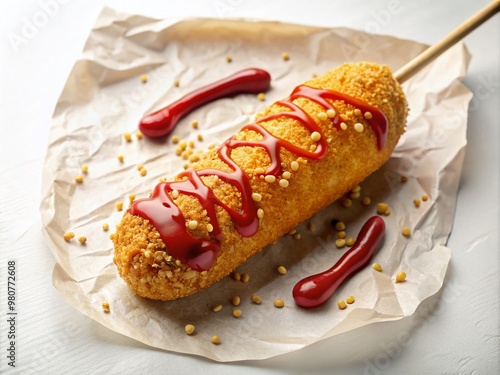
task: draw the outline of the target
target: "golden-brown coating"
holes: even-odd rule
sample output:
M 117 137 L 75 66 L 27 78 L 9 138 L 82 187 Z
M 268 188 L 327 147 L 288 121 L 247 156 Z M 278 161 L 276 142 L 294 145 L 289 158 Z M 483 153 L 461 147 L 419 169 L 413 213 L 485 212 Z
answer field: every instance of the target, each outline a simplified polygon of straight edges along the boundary
M 317 114 L 326 111 L 323 107 L 307 98 L 298 98 L 293 101 L 313 118 L 320 127 L 327 142 L 327 152 L 324 158 L 318 160 L 299 157 L 282 147 L 281 156 L 285 173 L 272 182 L 266 181 L 262 173 L 270 164 L 271 159 L 263 148 L 246 146 L 232 149 L 231 157 L 248 176 L 253 192 L 260 194 L 261 198 L 257 203 L 261 215 L 258 232 L 250 237 L 243 237 L 235 229 L 229 214 L 222 207 L 216 206 L 217 218 L 223 235 L 218 256 L 213 267 L 206 271 L 197 272 L 170 255 L 157 230 L 144 218 L 126 212 L 112 237 L 115 247 L 114 261 L 121 276 L 137 295 L 154 299 L 171 300 L 192 294 L 207 287 L 227 275 L 253 255 L 343 195 L 377 169 L 389 158 L 405 127 L 407 111 L 407 105 L 403 92 L 387 67 L 372 63 L 362 62 L 345 64 L 305 83 L 312 87 L 334 90 L 362 100 L 382 111 L 387 118 L 389 126 L 386 145 L 382 150 L 378 150 L 376 136 L 362 113 L 351 105 L 339 100 L 329 100 L 347 126 L 346 130 L 338 130 L 328 121 L 321 120 Z M 305 150 L 310 150 L 315 143 L 309 130 L 296 120 L 284 116 L 259 124 L 276 137 L 285 139 Z M 187 220 L 194 220 L 199 224 L 189 232 L 197 238 L 209 238 L 208 217 L 199 201 L 194 197 L 181 194 L 175 201 Z M 215 176 L 202 177 L 203 183 L 212 188 L 218 198 L 226 204 L 235 209 L 241 207 L 241 192 Z M 189 165 L 195 170 L 213 168 L 225 171 L 231 171 L 230 167 L 219 158 L 215 149 L 201 155 L 200 160 Z M 263 136 L 251 130 L 244 130 L 235 135 L 236 139 L 259 140 Z M 257 120 L 267 115 L 290 110 L 274 103 L 257 116 Z M 365 128 L 362 132 L 355 131 L 354 126 L 358 122 Z M 283 178 L 289 182 L 288 187 L 281 187 L 279 181 Z

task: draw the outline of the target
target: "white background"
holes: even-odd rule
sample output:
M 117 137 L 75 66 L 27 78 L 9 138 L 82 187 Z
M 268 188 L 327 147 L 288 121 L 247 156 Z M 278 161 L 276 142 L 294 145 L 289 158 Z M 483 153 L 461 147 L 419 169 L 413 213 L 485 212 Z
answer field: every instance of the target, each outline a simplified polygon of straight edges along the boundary
M 342 26 L 396 36 L 430 44 L 434 43 L 488 3 L 487 0 L 438 0 L 272 1 L 253 0 L 129 1 L 38 0 L 14 1 L 0 0 L 0 241 L 0 373 L 5 374 L 163 374 L 205 373 L 210 374 L 490 374 L 500 373 L 499 206 L 499 125 L 500 81 L 499 74 L 500 16 L 496 16 L 463 40 L 473 56 L 465 82 L 475 95 L 469 111 L 468 139 L 454 225 L 448 244 L 452 251 L 452 259 L 442 292 L 425 302 L 413 317 L 395 322 L 373 325 L 320 342 L 297 352 L 266 360 L 222 364 L 201 358 L 156 350 L 106 329 L 77 311 L 63 301 L 52 286 L 51 275 L 55 261 L 42 236 L 39 210 L 41 178 L 51 116 L 61 90 L 97 16 L 105 5 L 130 13 L 144 14 L 158 18 L 177 17 L 255 18 L 330 27 Z M 16 369 L 7 366 L 7 259 L 17 260 L 17 308 Z M 26 28 L 27 23 L 37 24 L 35 28 Z

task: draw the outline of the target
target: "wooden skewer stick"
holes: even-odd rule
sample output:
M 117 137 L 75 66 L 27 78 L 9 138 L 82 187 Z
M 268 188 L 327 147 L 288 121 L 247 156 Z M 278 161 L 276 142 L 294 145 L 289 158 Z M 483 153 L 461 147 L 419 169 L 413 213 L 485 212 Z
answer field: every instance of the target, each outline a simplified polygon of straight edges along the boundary
M 402 83 L 415 74 L 436 58 L 441 54 L 459 41 L 498 12 L 500 11 L 500 0 L 493 0 L 490 4 L 478 12 L 454 30 L 439 42 L 431 46 L 424 51 L 397 71 L 393 76 L 399 81 L 397 82 Z

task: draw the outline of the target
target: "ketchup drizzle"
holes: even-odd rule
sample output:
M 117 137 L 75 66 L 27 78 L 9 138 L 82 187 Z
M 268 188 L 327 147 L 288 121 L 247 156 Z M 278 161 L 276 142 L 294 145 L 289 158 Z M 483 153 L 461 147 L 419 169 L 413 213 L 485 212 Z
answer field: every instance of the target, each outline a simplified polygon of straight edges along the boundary
M 156 186 L 150 198 L 146 198 L 134 201 L 128 210 L 130 214 L 141 216 L 149 221 L 158 231 L 168 253 L 197 271 L 202 271 L 211 268 L 215 262 L 222 239 L 222 233 L 217 221 L 215 205 L 220 206 L 229 214 L 238 233 L 246 238 L 257 233 L 259 223 L 256 204 L 251 197 L 252 190 L 249 178 L 230 156 L 233 149 L 247 146 L 263 148 L 269 155 L 272 163 L 264 173 L 279 176 L 282 172 L 280 152 L 282 147 L 301 157 L 317 160 L 324 158 L 327 151 L 327 142 L 321 129 L 311 116 L 291 101 L 301 97 L 310 99 L 328 110 L 335 108 L 328 100 L 341 100 L 358 108 L 364 112 L 370 111 L 373 119 L 367 120 L 372 127 L 377 139 L 377 146 L 380 151 L 385 146 L 387 135 L 387 120 L 382 112 L 376 108 L 360 100 L 335 91 L 319 89 L 303 85 L 296 87 L 289 98 L 275 103 L 290 110 L 266 116 L 243 127 L 242 130 L 253 131 L 263 136 L 262 140 L 243 140 L 233 137 L 229 139 L 217 150 L 219 158 L 231 168 L 231 172 L 212 169 L 193 170 L 189 169 L 179 174 L 180 181 L 162 182 Z M 314 151 L 305 150 L 284 139 L 275 136 L 259 124 L 282 117 L 296 120 L 310 132 L 318 131 L 321 135 Z M 187 220 L 175 203 L 171 195 L 172 190 L 176 190 L 181 194 L 189 195 L 197 198 L 206 212 L 213 229 L 209 234 L 210 239 L 202 239 L 193 237 L 186 225 Z M 205 185 L 200 178 L 206 176 L 217 176 L 223 181 L 234 186 L 241 194 L 241 209 L 236 211 L 218 199 L 212 189 Z M 338 114 L 330 120 L 333 127 L 339 129 L 340 121 Z M 192 109 L 205 102 L 190 102 L 187 106 Z M 216 86 L 210 85 L 211 92 L 216 92 Z M 227 79 L 223 88 L 227 90 Z

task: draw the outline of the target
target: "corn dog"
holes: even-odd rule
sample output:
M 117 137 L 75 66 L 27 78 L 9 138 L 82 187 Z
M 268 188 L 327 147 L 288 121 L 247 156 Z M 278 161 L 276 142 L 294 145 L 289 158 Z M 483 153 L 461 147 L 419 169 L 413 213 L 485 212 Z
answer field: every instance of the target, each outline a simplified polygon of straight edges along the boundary
M 398 83 L 393 77 L 388 67 L 367 62 L 347 63 L 297 87 L 288 98 L 275 103 L 256 116 L 255 122 L 245 126 L 217 149 L 209 150 L 171 181 L 158 184 L 149 198 L 136 200 L 125 214 L 111 238 L 114 244 L 114 261 L 121 276 L 136 294 L 152 299 L 172 300 L 198 292 L 226 276 L 253 255 L 343 195 L 377 169 L 389 158 L 405 127 L 407 112 L 406 99 Z

